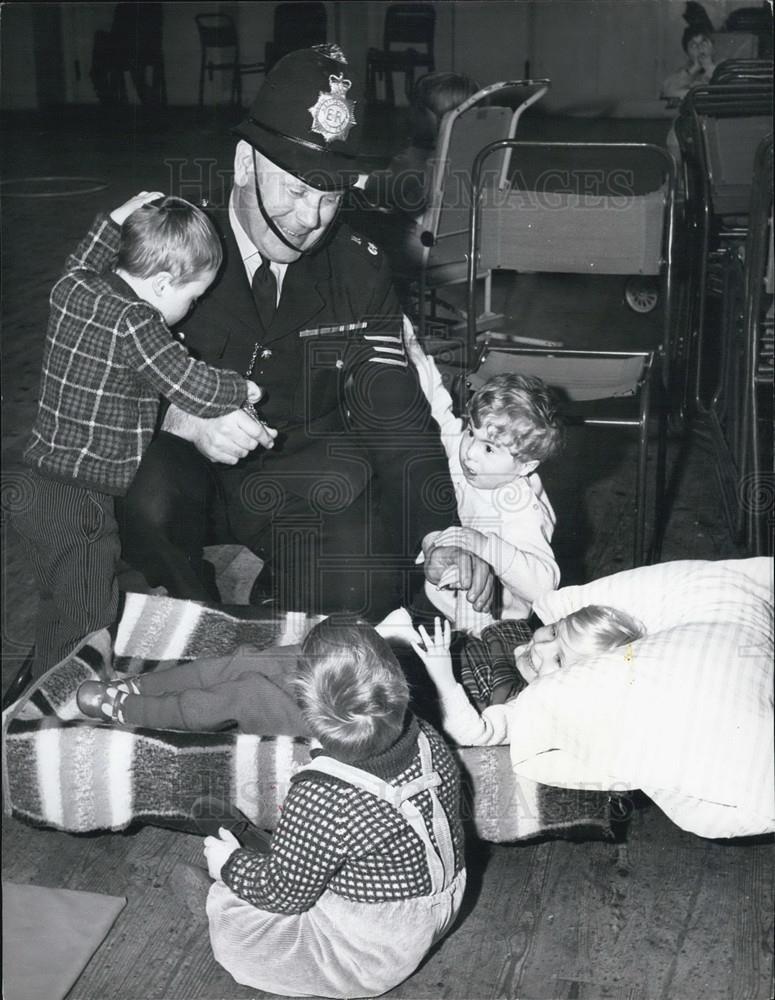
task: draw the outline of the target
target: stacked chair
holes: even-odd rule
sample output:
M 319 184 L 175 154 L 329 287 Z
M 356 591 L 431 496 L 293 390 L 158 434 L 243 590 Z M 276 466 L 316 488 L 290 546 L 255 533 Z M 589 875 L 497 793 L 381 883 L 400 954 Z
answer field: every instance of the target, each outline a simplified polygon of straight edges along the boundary
M 747 233 L 743 245 L 721 258 L 717 295 L 720 301 L 717 350 L 704 352 L 703 359 L 714 376 L 696 423 L 709 442 L 729 530 L 735 540 L 753 555 L 773 554 L 773 500 L 775 496 L 775 477 L 773 470 L 773 140 L 771 134 L 761 142 L 755 155 Z
M 716 361 L 721 333 L 708 321 L 712 313 L 720 314 L 720 308 L 709 309 L 710 302 L 717 306 L 725 281 L 724 272 L 743 251 L 747 235 L 753 178 L 754 157 L 760 143 L 772 129 L 772 96 L 770 63 L 770 82 L 748 78 L 747 72 L 733 66 L 733 82 L 694 88 L 681 103 L 676 128 L 685 171 L 686 215 L 683 233 L 686 244 L 686 257 L 692 264 L 687 276 L 688 302 L 684 349 L 686 381 L 681 388 L 681 406 L 687 414 L 706 412 L 715 392 L 718 369 Z
M 773 478 L 772 445 L 772 64 L 757 60 L 731 60 L 719 66 L 710 85 L 692 90 L 681 104 L 675 128 L 683 156 L 687 196 L 684 235 L 690 267 L 687 279 L 684 380 L 678 388 L 682 408 L 709 441 L 728 525 L 733 537 L 752 554 L 771 553 Z

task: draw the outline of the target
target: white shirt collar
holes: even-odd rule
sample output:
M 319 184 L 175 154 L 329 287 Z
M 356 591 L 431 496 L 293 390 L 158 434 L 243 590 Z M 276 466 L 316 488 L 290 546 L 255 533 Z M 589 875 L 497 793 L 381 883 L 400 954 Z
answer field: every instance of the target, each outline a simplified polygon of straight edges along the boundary
M 232 190 L 229 202 L 229 221 L 247 276 L 250 284 L 256 271 L 261 265 L 261 258 L 260 253 L 238 220 L 234 205 L 234 194 Z M 283 283 L 288 264 L 271 261 L 270 267 L 277 280 L 277 298 L 279 303 Z

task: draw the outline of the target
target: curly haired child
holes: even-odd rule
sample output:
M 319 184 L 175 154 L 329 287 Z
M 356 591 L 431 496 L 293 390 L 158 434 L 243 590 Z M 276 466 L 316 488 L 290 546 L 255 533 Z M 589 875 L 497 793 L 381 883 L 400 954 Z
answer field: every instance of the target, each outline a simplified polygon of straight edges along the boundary
M 563 427 L 552 393 L 539 378 L 507 372 L 492 377 L 473 393 L 463 419 L 454 416 L 452 402 L 433 359 L 426 356 L 415 337 L 406 332 L 407 350 L 417 369 L 446 451 L 461 525 L 428 535 L 423 541 L 427 596 L 456 628 L 478 634 L 493 621 L 492 617 L 473 611 L 468 605 L 448 556 L 452 548 L 468 551 L 487 562 L 502 585 L 501 619 L 510 624 L 505 630 L 512 647 L 531 638 L 527 623 L 534 601 L 544 593 L 557 587 L 560 576 L 551 545 L 556 518 L 537 471 L 540 464 L 555 454 L 562 444 Z M 477 680 L 467 679 L 479 702 L 490 703 L 494 685 L 484 674 Z M 507 692 L 500 689 L 495 700 L 505 698 Z

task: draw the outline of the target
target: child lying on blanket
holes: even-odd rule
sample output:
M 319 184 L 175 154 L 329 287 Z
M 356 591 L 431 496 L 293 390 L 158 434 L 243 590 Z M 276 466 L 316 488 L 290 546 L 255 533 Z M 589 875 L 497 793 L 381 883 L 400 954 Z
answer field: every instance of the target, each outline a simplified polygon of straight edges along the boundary
M 80 685 L 76 696 L 79 709 L 85 716 L 130 726 L 161 730 L 213 732 L 235 725 L 241 732 L 264 736 L 282 735 L 309 736 L 310 732 L 296 700 L 294 682 L 301 648 L 298 643 L 259 649 L 251 645 L 241 645 L 229 656 L 203 657 L 162 669 L 105 682 L 87 681 Z M 402 638 L 407 645 L 412 632 L 411 618 L 402 608 L 388 616 L 375 630 L 388 639 Z
M 629 615 L 614 608 L 597 605 L 589 605 L 555 622 L 537 629 L 529 643 L 514 650 L 515 667 L 526 683 L 530 683 L 596 654 L 628 645 L 645 634 L 643 626 Z M 412 646 L 424 663 L 437 689 L 441 702 L 444 729 L 460 746 L 509 744 L 510 710 L 523 686 L 515 676 L 514 692 L 505 704 L 491 704 L 479 712 L 473 707 L 463 687 L 455 681 L 450 653 L 451 632 L 449 623 L 436 618 L 433 638 L 421 625 Z
M 78 707 L 84 715 L 125 725 L 161 730 L 179 730 L 201 732 L 216 731 L 235 724 L 241 732 L 263 735 L 309 735 L 294 696 L 292 687 L 299 651 L 298 644 L 260 649 L 250 646 L 240 646 L 229 656 L 200 658 L 167 668 L 108 682 L 88 681 L 81 684 L 77 693 Z
M 205 853 L 212 884 L 206 902 L 214 958 L 241 984 L 278 994 L 296 996 L 359 997 L 380 995 L 406 978 L 453 923 L 459 909 L 466 880 L 459 806 L 460 779 L 452 754 L 435 730 L 408 712 L 409 686 L 386 641 L 370 626 L 323 623 L 314 627 L 302 645 L 296 684 L 302 715 L 321 748 L 293 778 L 268 855 L 243 848 L 227 828 L 205 839 Z

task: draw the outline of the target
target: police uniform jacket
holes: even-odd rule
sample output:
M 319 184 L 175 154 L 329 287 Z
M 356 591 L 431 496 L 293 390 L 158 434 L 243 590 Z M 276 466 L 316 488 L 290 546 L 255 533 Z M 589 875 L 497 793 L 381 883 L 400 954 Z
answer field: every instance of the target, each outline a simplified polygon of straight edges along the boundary
M 239 469 L 245 474 L 261 469 L 293 494 L 309 497 L 311 489 L 327 488 L 355 499 L 373 473 L 381 481 L 381 493 L 401 491 L 408 461 L 421 457 L 441 496 L 448 481 L 447 463 L 415 371 L 405 355 L 402 336 L 402 311 L 393 286 L 387 259 L 376 246 L 341 222 L 319 248 L 288 265 L 276 314 L 267 330 L 262 326 L 227 214 L 223 211 L 214 220 L 224 236 L 224 265 L 218 279 L 185 323 L 182 334 L 188 349 L 208 363 L 247 374 L 253 352 L 260 349 L 251 376 L 265 393 L 258 407 L 262 420 L 279 431 L 274 449 L 257 448 L 230 474 L 222 476 L 230 491 L 240 482 Z M 424 532 L 448 525 L 455 511 L 426 510 L 417 529 Z M 349 330 L 335 328 L 365 323 L 365 327 Z

